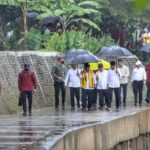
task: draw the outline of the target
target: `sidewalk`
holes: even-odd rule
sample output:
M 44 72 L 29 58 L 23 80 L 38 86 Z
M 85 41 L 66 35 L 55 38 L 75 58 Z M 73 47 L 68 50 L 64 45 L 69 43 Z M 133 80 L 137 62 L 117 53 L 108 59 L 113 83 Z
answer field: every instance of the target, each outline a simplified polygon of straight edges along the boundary
M 127 107 L 126 109 L 122 109 L 120 112 L 115 112 L 98 111 L 100 110 L 89 112 L 83 112 L 79 111 L 71 112 L 69 109 L 64 111 L 57 111 L 57 112 L 53 109 L 51 110 L 48 108 L 36 111 L 34 111 L 32 116 L 29 116 L 23 117 L 21 113 L 20 115 L 2 116 L 0 118 L 0 150 L 49 150 L 50 148 L 55 142 L 59 138 L 66 132 L 75 128 L 87 125 L 109 121 L 113 119 L 134 113 L 138 111 L 150 108 L 149 106 L 143 106 L 142 108 L 138 107 Z

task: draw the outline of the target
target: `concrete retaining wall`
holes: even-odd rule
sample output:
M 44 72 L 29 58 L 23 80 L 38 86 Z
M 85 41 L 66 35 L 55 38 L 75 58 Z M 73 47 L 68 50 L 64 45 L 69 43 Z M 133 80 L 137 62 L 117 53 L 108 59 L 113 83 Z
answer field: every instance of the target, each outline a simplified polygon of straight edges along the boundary
M 53 106 L 54 102 L 54 95 L 53 82 L 52 77 L 50 71 L 51 67 L 56 63 L 57 59 L 57 58 L 60 54 L 57 52 L 48 52 L 50 53 L 42 52 L 33 52 L 29 51 L 23 52 L 9 52 L 5 51 L 7 52 L 0 52 L 0 80 L 2 87 L 2 91 L 0 95 L 0 114 L 9 114 L 18 112 L 21 108 L 18 107 L 18 99 L 19 93 L 17 85 L 18 75 L 22 68 L 24 63 L 29 63 L 32 70 L 35 71 L 37 78 L 38 82 L 38 86 L 37 91 L 34 95 L 34 99 L 33 104 L 34 108 L 40 108 L 48 106 Z
M 112 121 L 100 124 L 97 124 L 78 129 L 67 133 L 67 134 L 58 141 L 56 143 L 50 150 L 110 150 L 108 149 L 117 150 L 149 150 L 150 148 L 150 139 L 149 135 L 150 131 L 150 109 L 149 109 L 134 114 L 122 117 Z M 143 140 L 144 137 L 147 140 Z M 136 148 L 139 147 L 138 149 Z

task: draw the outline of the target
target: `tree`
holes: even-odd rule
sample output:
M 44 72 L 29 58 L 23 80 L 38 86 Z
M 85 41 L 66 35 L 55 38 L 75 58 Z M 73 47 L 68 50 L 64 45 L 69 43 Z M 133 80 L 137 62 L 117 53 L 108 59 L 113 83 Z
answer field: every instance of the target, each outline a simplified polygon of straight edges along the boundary
M 45 3 L 46 4 L 45 7 L 48 9 L 45 9 L 41 8 L 42 12 L 43 11 L 39 18 L 43 18 L 49 16 L 49 15 L 56 16 L 61 16 L 63 18 L 64 26 L 64 30 L 67 30 L 69 26 L 73 25 L 71 24 L 82 22 L 82 23 L 92 27 L 98 30 L 100 30 L 100 29 L 92 20 L 85 17 L 85 15 L 89 14 L 93 14 L 97 15 L 99 13 L 98 8 L 102 7 L 101 6 L 101 5 L 93 0 L 91 2 L 90 0 L 88 1 L 77 2 L 74 0 L 57 0 L 54 6 L 54 3 Z M 43 4 L 44 6 L 44 2 Z
M 27 26 L 27 15 L 30 10 L 33 10 L 39 7 L 41 4 L 42 3 L 41 0 L 0 0 L 0 5 L 9 6 L 13 6 L 20 9 L 21 11 L 22 16 L 23 28 L 22 32 L 23 34 L 23 38 L 18 42 L 23 46 L 20 48 L 25 49 L 27 48 L 25 46 L 28 33 Z

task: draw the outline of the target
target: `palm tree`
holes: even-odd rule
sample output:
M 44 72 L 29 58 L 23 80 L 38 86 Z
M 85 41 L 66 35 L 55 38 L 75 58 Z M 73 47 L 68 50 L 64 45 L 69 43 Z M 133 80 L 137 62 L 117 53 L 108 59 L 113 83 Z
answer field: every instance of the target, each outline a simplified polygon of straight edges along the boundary
M 51 15 L 56 16 L 61 16 L 63 18 L 64 26 L 64 31 L 71 25 L 74 23 L 77 23 L 82 22 L 82 23 L 90 26 L 98 30 L 100 30 L 100 28 L 91 20 L 86 18 L 85 15 L 89 14 L 93 14 L 98 15 L 96 14 L 101 13 L 97 10 L 102 6 L 99 3 L 94 1 L 95 0 L 87 1 L 77 2 L 74 0 L 58 0 L 54 2 L 56 3 L 52 5 L 52 1 L 51 3 L 46 3 L 46 8 L 48 9 L 40 9 L 44 12 L 38 17 L 41 18 L 47 17 Z M 50 0 L 53 1 L 54 1 L 54 0 Z
M 8 5 L 13 6 L 20 9 L 22 13 L 23 27 L 23 37 L 19 42 L 21 46 L 21 48 L 25 50 L 25 45 L 28 33 L 27 26 L 27 15 L 30 10 L 34 9 L 34 7 L 37 8 L 39 3 L 37 3 L 37 0 L 0 0 L 0 5 Z

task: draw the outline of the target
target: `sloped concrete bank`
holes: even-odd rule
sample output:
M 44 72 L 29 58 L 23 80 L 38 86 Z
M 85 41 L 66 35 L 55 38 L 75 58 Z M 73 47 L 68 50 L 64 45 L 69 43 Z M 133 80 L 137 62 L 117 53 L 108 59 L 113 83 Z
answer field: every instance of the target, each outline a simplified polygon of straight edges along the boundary
M 36 109 L 45 107 L 49 106 L 53 106 L 54 91 L 53 88 L 53 82 L 51 74 L 51 68 L 57 61 L 57 57 L 59 57 L 61 53 L 55 52 L 48 52 L 50 53 L 45 52 L 35 51 L 13 52 L 5 51 L 1 51 L 0 54 L 0 80 L 2 87 L 2 91 L 0 94 L 0 115 L 3 114 L 10 114 L 18 112 L 20 110 L 18 107 L 18 98 L 19 93 L 17 85 L 18 75 L 21 70 L 22 69 L 24 64 L 26 63 L 30 64 L 30 68 L 34 71 L 37 77 L 38 84 L 37 91 L 34 95 L 33 107 Z
M 149 150 L 150 148 L 150 109 L 146 109 L 126 116 L 121 117 L 117 119 L 102 123 L 89 126 L 75 130 L 72 131 L 67 133 L 52 146 L 50 150 Z

